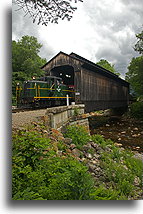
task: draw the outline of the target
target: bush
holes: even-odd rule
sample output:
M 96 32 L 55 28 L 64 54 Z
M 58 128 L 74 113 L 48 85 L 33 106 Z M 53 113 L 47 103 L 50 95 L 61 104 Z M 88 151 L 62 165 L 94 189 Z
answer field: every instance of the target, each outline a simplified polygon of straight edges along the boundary
M 88 168 L 78 161 L 72 157 L 67 155 L 59 157 L 53 149 L 52 144 L 49 139 L 35 132 L 23 131 L 13 135 L 13 146 L 12 179 L 12 196 L 13 200 L 87 200 L 92 199 L 91 193 L 94 191 L 94 182 L 91 176 L 88 171 Z
M 74 159 L 70 157 L 63 158 L 63 159 L 59 157 L 54 158 L 52 157 L 53 158 L 47 160 L 44 164 L 44 166 L 43 170 L 48 184 L 46 188 L 44 188 L 42 192 L 40 192 L 43 196 L 45 198 L 49 200 L 90 200 L 91 198 L 91 194 L 94 190 L 94 184 L 93 180 L 91 176 L 87 171 L 87 167 L 82 165 L 81 163 Z
M 134 102 L 136 103 L 132 103 L 130 107 L 130 113 L 131 117 L 133 117 L 139 119 L 143 119 L 143 102 Z
M 44 156 L 43 152 L 50 146 L 50 139 L 46 138 L 42 138 L 44 137 L 40 134 L 34 131 L 28 131 L 24 130 L 26 131 L 20 131 L 13 135 L 13 150 L 12 148 L 13 156 L 13 160 L 16 164 L 25 166 L 29 164 L 31 167 L 35 168 L 38 163 L 39 165 L 39 160 L 42 155 L 42 157 Z M 47 156 L 47 153 L 46 154 Z
M 37 132 L 31 131 L 31 132 L 24 130 L 13 134 L 12 143 L 13 141 L 12 150 L 12 195 L 14 200 L 26 200 L 25 197 L 31 197 L 31 199 L 26 199 L 29 200 L 37 200 L 35 199 L 34 198 L 34 192 L 32 191 L 32 187 L 31 185 L 32 181 L 28 177 L 34 173 L 36 177 L 37 175 L 37 181 L 40 173 L 40 170 L 36 175 L 35 171 L 39 166 L 41 157 L 43 158 L 47 156 L 47 152 L 45 155 L 44 152 L 50 144 L 49 145 L 50 141 L 48 138 L 43 138 L 42 135 L 38 134 Z M 35 191 L 35 198 L 37 198 L 37 194 Z M 31 191 L 28 190 L 31 189 Z
M 105 148 L 107 146 L 107 142 L 106 141 L 102 136 L 97 134 L 98 135 L 92 135 L 92 139 L 95 143 L 99 144 L 102 148 Z
M 76 125 L 77 126 L 68 126 L 67 129 L 66 133 L 63 135 L 66 137 L 71 138 L 73 143 L 77 146 L 77 148 L 81 149 L 83 145 L 84 145 L 90 140 L 90 136 L 85 127 L 84 126 L 80 126 Z
M 26 131 L 19 131 L 13 135 L 12 179 L 12 199 L 15 200 L 124 200 L 131 199 L 131 197 L 136 197 L 141 194 L 142 184 L 142 161 L 134 158 L 132 153 L 121 149 L 115 146 L 111 140 L 105 140 L 101 135 L 93 135 L 92 139 L 94 142 L 99 144 L 100 152 L 100 166 L 103 172 L 103 176 L 97 178 L 99 180 L 94 180 L 85 165 L 74 158 L 71 154 L 67 152 L 67 145 L 60 141 L 59 143 L 55 137 L 53 142 L 45 136 L 47 135 L 33 131 L 24 130 Z M 71 137 L 76 145 L 80 147 L 89 141 L 90 137 L 88 133 L 83 127 L 76 126 L 76 127 L 70 126 L 65 136 Z M 134 183 L 136 176 L 138 179 L 137 187 Z M 62 155 L 57 152 L 63 150 Z M 91 148 L 89 152 L 93 152 Z
M 120 191 L 117 190 L 112 188 L 113 187 L 107 188 L 102 184 L 103 185 L 101 185 L 96 189 L 92 195 L 94 198 L 94 200 L 127 200 L 127 197 L 121 194 L 120 196 Z
M 12 105 L 15 106 L 17 105 L 17 101 L 15 96 L 12 96 Z

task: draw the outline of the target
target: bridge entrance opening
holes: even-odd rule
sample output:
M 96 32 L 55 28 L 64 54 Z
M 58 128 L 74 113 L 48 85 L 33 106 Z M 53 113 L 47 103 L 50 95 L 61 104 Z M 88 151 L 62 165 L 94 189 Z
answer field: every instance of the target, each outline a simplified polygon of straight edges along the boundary
M 54 76 L 62 78 L 63 84 L 68 85 L 70 87 L 74 88 L 74 69 L 73 67 L 68 65 L 66 65 L 62 66 L 55 67 L 50 71 L 50 75 L 53 76 Z

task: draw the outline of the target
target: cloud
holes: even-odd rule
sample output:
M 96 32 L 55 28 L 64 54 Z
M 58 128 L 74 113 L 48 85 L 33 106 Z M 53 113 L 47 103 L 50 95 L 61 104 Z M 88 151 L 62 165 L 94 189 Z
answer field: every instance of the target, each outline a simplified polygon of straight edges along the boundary
M 47 27 L 38 25 L 32 23 L 32 20 L 28 16 L 24 17 L 24 13 L 21 11 L 16 11 L 14 10 L 16 6 L 13 7 L 13 38 L 16 39 L 21 38 L 22 35 L 31 35 L 37 37 L 38 41 L 44 45 L 40 52 L 41 56 L 48 60 L 60 51 L 68 53 L 74 52 L 94 62 L 96 62 L 103 58 L 109 61 L 110 63 L 115 64 L 115 68 L 124 76 L 130 61 L 134 57 L 138 55 L 133 49 L 136 42 L 136 38 L 135 34 L 139 33 L 142 29 L 143 11 L 143 7 L 142 0 L 125 0 L 87 0 L 89 1 L 84 0 L 84 2 L 77 4 L 78 9 L 74 14 L 73 18 L 70 22 L 66 21 L 60 21 L 58 25 L 54 24 L 49 24 Z
M 98 48 L 95 52 L 96 59 L 99 60 L 102 58 L 108 59 L 111 63 L 115 64 L 115 68 L 124 76 L 128 65 L 133 56 L 139 55 L 133 50 L 133 48 L 136 42 L 135 34 L 139 32 L 141 28 L 143 16 L 143 7 L 142 2 L 138 0 L 138 2 L 129 0 L 129 4 L 125 4 L 126 1 L 119 0 L 113 1 L 112 0 L 108 1 L 104 0 L 97 1 L 89 0 L 90 3 L 86 2 L 85 9 L 90 19 L 89 23 L 91 24 L 95 32 L 98 32 L 98 36 L 97 40 L 98 44 Z
M 40 32 L 38 29 L 39 26 L 35 23 L 33 23 L 31 18 L 27 15 L 25 17 L 25 14 L 23 10 L 18 10 L 18 8 L 16 4 L 13 4 L 12 9 L 12 38 L 13 40 L 17 40 L 22 38 L 22 36 L 26 35 L 33 36 L 37 38 L 39 43 L 40 43 L 44 46 L 41 49 L 40 53 L 41 57 L 46 58 L 47 60 L 52 57 L 54 53 L 53 50 L 52 45 L 51 45 L 48 43 L 47 42 L 46 35 L 43 39 L 43 37 L 41 37 L 42 32 L 42 28 Z

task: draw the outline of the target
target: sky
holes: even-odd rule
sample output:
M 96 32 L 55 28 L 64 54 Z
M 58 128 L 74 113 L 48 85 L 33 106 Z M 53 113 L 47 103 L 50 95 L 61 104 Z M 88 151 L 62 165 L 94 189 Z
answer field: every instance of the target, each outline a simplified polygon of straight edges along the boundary
M 59 24 L 48 24 L 48 26 L 38 25 L 35 22 L 34 24 L 29 16 L 23 16 L 26 14 L 21 10 L 17 11 L 17 6 L 13 3 L 12 12 L 12 38 L 17 41 L 19 39 L 24 35 L 35 36 L 38 40 L 43 46 L 40 51 L 40 55 L 42 58 L 46 58 L 47 61 L 57 54 L 58 52 L 62 51 L 68 54 L 72 52 L 76 53 L 83 57 L 96 63 L 102 59 L 105 59 L 112 64 L 114 64 L 116 71 L 120 73 L 122 78 L 124 78 L 127 71 L 127 68 L 132 58 L 138 56 L 138 53 L 134 51 L 133 47 L 137 41 L 136 34 L 142 32 L 143 22 L 143 4 L 142 0 L 83 0 L 83 3 L 80 2 L 76 4 L 77 8 L 76 12 L 75 12 L 71 21 L 63 20 L 65 21 L 59 21 Z

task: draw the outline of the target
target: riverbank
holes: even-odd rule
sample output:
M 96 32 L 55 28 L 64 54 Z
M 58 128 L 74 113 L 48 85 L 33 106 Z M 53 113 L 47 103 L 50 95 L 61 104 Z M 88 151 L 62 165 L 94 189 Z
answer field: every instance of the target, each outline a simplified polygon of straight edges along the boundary
M 97 115 L 90 118 L 89 119 L 90 128 L 91 132 L 91 135 L 95 134 L 99 134 L 103 136 L 106 139 L 110 139 L 116 143 L 118 145 L 127 149 L 131 149 L 133 151 L 140 152 L 138 153 L 143 153 L 143 121 L 141 120 L 137 120 L 129 117 L 123 116 L 104 116 L 102 113 L 101 115 Z

